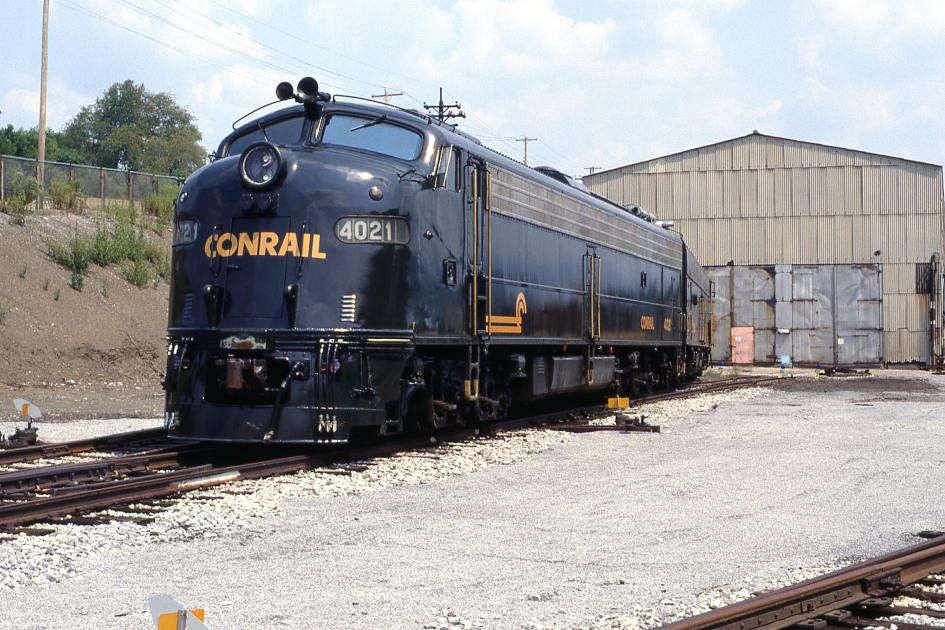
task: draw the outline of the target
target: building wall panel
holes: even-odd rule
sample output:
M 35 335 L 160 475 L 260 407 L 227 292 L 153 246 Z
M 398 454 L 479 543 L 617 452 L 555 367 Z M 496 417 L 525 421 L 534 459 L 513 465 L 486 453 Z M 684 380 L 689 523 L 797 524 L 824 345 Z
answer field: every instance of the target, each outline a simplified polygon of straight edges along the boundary
M 810 215 L 810 203 L 811 181 L 809 169 L 791 169 L 791 194 L 792 198 L 791 215 L 796 216 L 805 216 Z
M 784 144 L 781 142 L 770 138 L 765 145 L 765 154 L 766 168 L 771 169 L 784 168 L 785 164 L 784 151 Z
M 760 216 L 758 199 L 759 195 L 759 183 L 758 172 L 753 170 L 745 170 L 736 172 L 739 186 L 738 190 L 739 208 L 739 216 L 744 218 Z
M 689 173 L 689 217 L 694 218 L 702 218 L 706 216 L 707 212 L 707 174 L 702 171 L 694 171 Z
M 722 143 L 715 146 L 715 169 L 722 171 L 728 171 L 732 170 L 733 158 L 733 152 L 732 143 L 728 142 L 726 143 Z
M 714 147 L 704 147 L 699 149 L 698 150 L 699 170 L 717 170 L 717 166 Z
M 843 197 L 842 206 L 845 212 L 852 214 L 863 214 L 863 169 L 858 167 L 850 166 L 844 166 L 842 169 L 843 191 Z
M 918 176 L 915 167 L 899 168 L 897 174 L 898 178 L 896 188 L 896 202 L 891 211 L 896 213 L 913 214 L 922 211 L 918 209 L 917 196 Z
M 731 143 L 732 153 L 732 168 L 736 170 L 747 169 L 750 167 L 750 138 L 740 138 Z
M 809 207 L 811 215 L 820 216 L 824 216 L 828 214 L 828 196 L 827 169 L 821 168 L 807 170 Z M 803 179 L 800 184 L 803 185 Z
M 671 174 L 670 194 L 672 195 L 672 214 L 666 218 L 675 220 L 690 218 L 690 192 L 689 188 L 690 174 L 686 172 L 675 172 Z

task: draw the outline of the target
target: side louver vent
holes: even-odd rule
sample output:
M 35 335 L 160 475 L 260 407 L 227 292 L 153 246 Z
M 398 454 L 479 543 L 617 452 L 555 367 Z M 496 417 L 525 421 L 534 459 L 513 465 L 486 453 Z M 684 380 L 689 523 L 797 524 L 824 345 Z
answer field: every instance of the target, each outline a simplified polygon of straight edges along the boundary
M 353 323 L 356 319 L 357 294 L 349 294 L 341 296 L 340 317 L 340 321 Z
M 191 322 L 193 318 L 193 294 L 189 292 L 184 295 L 182 312 L 181 313 L 182 320 L 185 322 Z

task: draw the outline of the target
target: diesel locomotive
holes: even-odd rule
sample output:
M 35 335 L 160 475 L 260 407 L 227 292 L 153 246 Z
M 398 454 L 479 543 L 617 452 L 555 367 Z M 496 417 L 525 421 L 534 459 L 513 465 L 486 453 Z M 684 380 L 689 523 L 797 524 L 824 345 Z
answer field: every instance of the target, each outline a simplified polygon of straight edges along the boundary
M 564 395 L 623 396 L 693 378 L 708 364 L 711 332 L 711 283 L 680 237 L 635 208 L 623 208 L 587 191 L 580 183 L 551 168 L 534 169 L 491 150 L 453 125 L 422 113 L 364 99 L 327 95 L 308 77 L 297 85 L 279 84 L 277 96 L 296 103 L 240 126 L 222 141 L 213 160 L 185 180 L 176 203 L 169 316 L 165 423 L 172 436 L 213 441 L 288 443 L 321 443 L 434 430 L 448 424 L 474 425 L 506 416 L 513 404 Z

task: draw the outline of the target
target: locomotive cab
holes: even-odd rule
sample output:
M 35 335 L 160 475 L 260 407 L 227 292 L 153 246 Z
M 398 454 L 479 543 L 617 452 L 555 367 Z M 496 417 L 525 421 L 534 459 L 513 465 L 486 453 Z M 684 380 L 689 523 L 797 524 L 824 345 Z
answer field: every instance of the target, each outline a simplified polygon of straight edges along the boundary
M 400 374 L 411 350 L 416 329 L 425 327 L 408 313 L 418 274 L 417 219 L 436 205 L 435 160 L 438 155 L 436 137 L 402 113 L 377 113 L 376 108 L 324 102 L 314 109 L 306 102 L 244 125 L 221 143 L 216 159 L 187 179 L 176 204 L 173 280 L 169 318 L 168 400 L 166 422 L 175 434 L 205 439 L 292 442 L 345 440 L 361 425 L 376 433 L 399 428 Z M 336 400 L 335 391 L 346 391 L 345 400 Z

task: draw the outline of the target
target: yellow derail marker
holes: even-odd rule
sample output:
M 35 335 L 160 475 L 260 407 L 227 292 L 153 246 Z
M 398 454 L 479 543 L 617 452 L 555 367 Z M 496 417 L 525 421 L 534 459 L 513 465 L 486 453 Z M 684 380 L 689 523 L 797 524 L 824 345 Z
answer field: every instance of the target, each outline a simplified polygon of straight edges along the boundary
M 185 615 L 183 610 L 178 612 L 170 612 L 159 615 L 157 630 L 180 630 L 182 618 Z M 190 609 L 189 612 L 201 622 L 205 622 L 205 613 L 203 609 Z M 182 627 L 186 628 L 186 624 Z
M 607 402 L 608 409 L 624 409 L 630 407 L 630 397 L 609 397 Z

